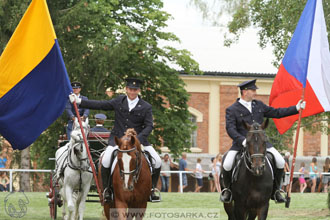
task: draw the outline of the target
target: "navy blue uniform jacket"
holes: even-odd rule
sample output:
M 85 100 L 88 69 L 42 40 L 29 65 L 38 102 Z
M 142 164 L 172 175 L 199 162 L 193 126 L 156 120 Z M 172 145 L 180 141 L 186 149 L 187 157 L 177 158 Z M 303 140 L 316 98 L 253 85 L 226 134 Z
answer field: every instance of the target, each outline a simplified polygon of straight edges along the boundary
M 243 125 L 244 121 L 250 124 L 256 122 L 262 124 L 264 120 L 264 117 L 271 118 L 280 118 L 296 114 L 298 113 L 296 106 L 292 106 L 287 108 L 278 108 L 276 109 L 272 107 L 265 105 L 262 101 L 256 100 L 252 100 L 252 113 L 244 106 L 239 102 L 238 98 L 236 102 L 226 109 L 226 130 L 229 136 L 232 138 L 233 142 L 230 150 L 234 150 L 239 151 L 243 147 L 242 143 L 246 137 L 247 131 Z M 273 147 L 271 143 L 267 142 L 267 148 Z
M 72 104 L 69 99 L 66 104 L 66 108 L 65 109 L 68 116 L 71 121 L 72 116 L 77 117 L 76 114 L 73 104 Z M 86 119 L 87 118 L 89 114 L 89 109 L 83 108 L 79 105 L 77 105 L 79 113 L 79 114 L 82 118 L 84 115 Z M 88 100 L 88 98 L 84 96 L 81 95 L 80 98 L 83 100 Z
M 82 100 L 80 106 L 85 108 L 103 110 L 113 110 L 115 113 L 115 118 L 114 127 L 111 132 L 109 139 L 109 145 L 115 146 L 114 137 L 116 136 L 120 138 L 123 136 L 125 131 L 129 128 L 134 128 L 138 135 L 138 138 L 141 144 L 145 146 L 149 146 L 150 145 L 147 139 L 153 128 L 153 124 L 152 107 L 150 104 L 139 97 L 139 100 L 135 107 L 129 112 L 127 97 L 126 95 L 122 95 L 113 99 L 100 101 L 94 100 Z

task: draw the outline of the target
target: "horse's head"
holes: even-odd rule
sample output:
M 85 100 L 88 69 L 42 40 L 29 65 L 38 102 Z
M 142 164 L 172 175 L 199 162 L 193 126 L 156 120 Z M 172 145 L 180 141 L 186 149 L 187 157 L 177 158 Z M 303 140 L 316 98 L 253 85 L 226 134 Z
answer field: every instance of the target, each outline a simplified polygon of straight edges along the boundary
M 85 133 L 86 135 L 87 138 L 87 134 L 89 130 L 89 121 L 87 117 L 85 120 L 86 121 L 82 121 L 82 125 Z M 80 131 L 81 129 L 80 130 L 80 125 L 78 120 L 76 117 L 73 124 L 73 131 L 78 130 Z
M 75 119 L 74 127 L 72 132 L 71 133 L 71 137 L 70 141 L 71 149 L 70 148 L 71 157 L 70 157 L 72 161 L 71 162 L 74 167 L 85 171 L 89 169 L 90 165 L 88 159 L 87 151 L 83 140 L 83 136 L 77 119 Z M 89 127 L 88 123 L 88 119 L 86 119 L 84 123 L 83 121 L 82 123 L 86 137 Z
M 268 119 L 261 124 L 263 125 L 261 125 L 256 122 L 255 122 L 251 125 L 244 123 L 245 127 L 248 131 L 246 139 L 246 159 L 250 162 L 251 168 L 251 169 L 247 166 L 253 174 L 254 175 L 258 176 L 263 175 L 264 170 L 265 166 L 265 160 L 267 149 L 266 147 L 267 137 L 264 130 L 268 125 Z
M 136 136 L 136 133 L 134 129 L 128 129 L 123 137 L 119 139 L 119 138 L 115 137 L 115 143 L 119 146 L 118 151 L 117 158 L 120 171 L 120 175 L 123 182 L 123 186 L 124 190 L 132 191 L 134 188 L 134 183 L 136 183 L 138 179 L 141 168 L 141 148 L 140 143 Z

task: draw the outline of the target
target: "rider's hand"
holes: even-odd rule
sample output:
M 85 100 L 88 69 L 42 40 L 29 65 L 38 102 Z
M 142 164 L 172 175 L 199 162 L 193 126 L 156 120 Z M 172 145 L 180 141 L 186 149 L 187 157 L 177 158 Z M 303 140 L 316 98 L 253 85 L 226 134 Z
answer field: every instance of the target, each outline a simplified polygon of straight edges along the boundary
M 305 109 L 306 105 L 306 101 L 303 101 L 302 99 L 300 100 L 299 100 L 296 106 L 297 111 L 299 111 L 301 108 L 302 110 Z
M 244 139 L 242 143 L 243 147 L 246 147 L 246 139 Z
M 73 93 L 69 95 L 70 102 L 73 103 L 75 100 L 76 102 L 76 104 L 80 104 L 81 102 L 81 98 L 80 98 L 75 94 Z

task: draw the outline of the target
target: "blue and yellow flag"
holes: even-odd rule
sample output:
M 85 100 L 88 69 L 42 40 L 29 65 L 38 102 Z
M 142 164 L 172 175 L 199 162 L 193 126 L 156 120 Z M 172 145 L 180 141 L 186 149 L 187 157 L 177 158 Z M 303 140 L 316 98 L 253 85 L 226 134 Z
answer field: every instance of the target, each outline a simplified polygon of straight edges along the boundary
M 50 125 L 63 113 L 68 96 L 72 90 L 65 66 L 49 13 L 46 0 L 33 0 L 25 13 L 0 58 L 0 132 L 11 144 L 14 149 L 24 149 L 33 143 L 46 128 Z

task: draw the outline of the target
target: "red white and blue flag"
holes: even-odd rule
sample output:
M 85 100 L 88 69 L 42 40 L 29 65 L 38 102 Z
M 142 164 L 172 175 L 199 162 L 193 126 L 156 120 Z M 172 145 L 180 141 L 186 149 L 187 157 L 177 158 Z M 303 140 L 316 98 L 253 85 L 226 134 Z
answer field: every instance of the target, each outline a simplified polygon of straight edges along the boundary
M 330 111 L 330 56 L 328 39 L 322 3 L 322 0 L 308 0 L 304 10 L 297 25 L 295 32 L 287 49 L 273 84 L 270 96 L 270 106 L 277 108 L 284 107 L 288 107 L 296 104 L 301 99 L 303 87 L 305 89 L 305 94 L 304 99 L 307 103 L 306 108 L 302 113 L 302 117 L 306 117 L 327 111 Z M 286 132 L 294 123 L 298 118 L 298 114 L 280 119 L 274 119 L 278 131 L 282 134 Z

